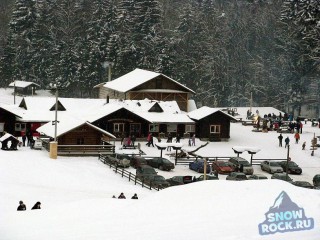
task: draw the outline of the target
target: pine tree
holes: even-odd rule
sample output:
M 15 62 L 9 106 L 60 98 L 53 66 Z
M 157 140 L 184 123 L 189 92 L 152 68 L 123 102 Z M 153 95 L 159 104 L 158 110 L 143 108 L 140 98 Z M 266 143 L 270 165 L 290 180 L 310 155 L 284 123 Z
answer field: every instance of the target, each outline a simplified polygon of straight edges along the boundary
M 16 79 L 29 81 L 34 77 L 33 72 L 32 57 L 34 53 L 34 50 L 32 46 L 34 26 L 37 18 L 36 3 L 34 0 L 16 0 L 14 7 L 14 9 L 10 23 L 10 31 L 9 33 L 12 40 L 12 47 L 15 48 L 14 67 L 14 78 Z

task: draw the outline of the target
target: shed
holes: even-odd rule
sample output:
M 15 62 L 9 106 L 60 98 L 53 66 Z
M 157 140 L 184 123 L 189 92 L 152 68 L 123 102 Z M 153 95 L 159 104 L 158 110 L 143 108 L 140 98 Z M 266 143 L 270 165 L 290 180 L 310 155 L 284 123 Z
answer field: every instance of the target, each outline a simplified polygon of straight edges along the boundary
M 15 88 L 15 92 L 22 95 L 34 95 L 36 91 L 36 89 L 39 89 L 40 87 L 41 86 L 33 82 L 23 81 L 14 81 L 9 84 L 9 87 Z
M 17 147 L 20 141 L 15 137 L 9 133 L 4 134 L 0 139 L 0 143 L 1 141 L 2 145 L 1 149 L 4 150 L 17 150 Z M 8 143 L 11 142 L 10 146 L 8 146 Z
M 217 108 L 212 108 L 204 106 L 189 113 L 188 114 L 189 117 L 196 122 L 196 127 L 195 132 L 196 136 L 202 139 L 208 139 L 211 141 L 219 141 L 231 138 L 230 137 L 230 121 L 238 121 L 234 117 L 230 115 L 225 113 Z

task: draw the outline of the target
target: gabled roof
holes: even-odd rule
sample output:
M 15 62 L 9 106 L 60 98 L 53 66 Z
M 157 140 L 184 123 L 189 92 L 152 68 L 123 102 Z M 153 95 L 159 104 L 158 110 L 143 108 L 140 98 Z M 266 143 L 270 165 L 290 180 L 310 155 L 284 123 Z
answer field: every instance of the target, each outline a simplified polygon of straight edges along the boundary
M 105 99 L 86 99 L 64 98 L 59 98 L 58 100 L 62 107 L 63 106 L 66 111 L 58 111 L 57 116 L 59 121 L 70 116 L 75 117 L 83 121 L 94 122 L 123 108 L 142 118 L 151 123 L 188 123 L 193 124 L 194 122 L 184 113 L 180 109 L 176 101 L 159 101 L 146 99 L 142 100 L 126 100 L 110 99 L 108 104 Z M 6 110 L 16 115 L 18 121 L 25 122 L 37 122 L 44 123 L 53 121 L 55 118 L 55 111 L 53 111 L 56 99 L 53 97 L 25 97 L 21 102 L 21 108 L 16 105 L 2 107 Z
M 17 117 L 21 117 L 23 114 L 24 113 L 24 109 L 22 109 L 17 105 L 1 104 L 0 103 L 0 108 L 1 108 L 11 113 Z
M 110 104 L 116 104 L 125 108 L 129 111 L 152 123 L 187 123 L 194 124 L 194 121 L 189 118 L 186 114 L 182 113 L 176 101 L 161 101 L 145 99 L 143 100 L 110 100 Z M 158 112 L 149 111 L 153 106 L 157 106 L 163 110 Z
M 200 108 L 188 113 L 188 115 L 191 119 L 198 120 L 202 119 L 208 116 L 217 112 L 221 112 L 223 114 L 229 117 L 230 119 L 237 120 L 237 119 L 232 116 L 228 114 L 223 112 L 220 108 L 212 108 L 205 106 L 204 106 Z
M 23 88 L 27 87 L 31 85 L 35 85 L 35 86 L 39 87 L 41 86 L 33 82 L 23 81 L 17 81 L 19 80 L 12 82 L 9 84 L 9 87 L 14 87 L 14 86 L 19 88 Z
M 66 117 L 60 118 L 58 119 L 57 132 L 57 137 L 61 136 L 83 125 L 87 125 L 112 138 L 116 138 L 114 135 L 96 126 L 95 126 L 88 122 L 81 119 L 75 118 L 68 116 L 64 116 Z M 52 124 L 52 122 L 48 122 L 42 126 L 37 129 L 37 131 L 47 136 L 54 137 L 55 133 L 55 125 Z
M 6 140 L 13 140 L 20 141 L 18 139 L 11 134 L 9 133 L 4 134 L 0 139 L 0 142 L 2 142 Z
M 162 76 L 172 81 L 180 86 L 186 90 L 184 91 L 195 93 L 194 91 L 178 82 L 168 77 L 163 74 L 149 71 L 140 69 L 137 68 L 131 72 L 128 73 L 118 78 L 103 85 L 106 88 L 108 88 L 116 91 L 125 93 L 159 76 Z

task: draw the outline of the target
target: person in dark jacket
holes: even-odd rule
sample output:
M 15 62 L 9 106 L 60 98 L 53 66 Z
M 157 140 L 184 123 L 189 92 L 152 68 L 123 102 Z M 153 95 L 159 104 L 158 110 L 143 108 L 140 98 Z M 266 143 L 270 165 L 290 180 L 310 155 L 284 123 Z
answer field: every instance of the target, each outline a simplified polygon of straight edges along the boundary
M 176 143 L 180 143 L 180 140 L 181 138 L 179 134 L 177 134 L 176 139 Z
M 279 147 L 282 147 L 282 143 L 283 137 L 281 133 L 280 134 L 278 137 L 279 141 Z
M 22 134 L 22 138 L 23 146 L 25 146 L 26 139 L 26 135 L 24 131 L 22 131 L 21 134 Z
M 17 209 L 17 211 L 25 211 L 26 209 L 26 205 L 22 202 L 24 201 L 19 201 L 19 205 Z
M 131 200 L 132 199 L 138 199 L 138 197 L 136 193 L 132 196 Z
M 240 164 L 239 171 L 239 172 L 243 172 L 243 168 L 244 168 L 243 164 Z
M 290 141 L 289 137 L 286 137 L 285 142 L 285 149 L 288 145 L 289 146 Z
M 31 210 L 40 209 L 41 209 L 41 203 L 40 202 L 36 202 L 34 206 L 33 206 Z
M 118 199 L 126 199 L 126 198 L 122 192 L 118 197 Z
M 134 134 L 131 136 L 131 143 L 134 148 L 135 144 L 136 138 Z

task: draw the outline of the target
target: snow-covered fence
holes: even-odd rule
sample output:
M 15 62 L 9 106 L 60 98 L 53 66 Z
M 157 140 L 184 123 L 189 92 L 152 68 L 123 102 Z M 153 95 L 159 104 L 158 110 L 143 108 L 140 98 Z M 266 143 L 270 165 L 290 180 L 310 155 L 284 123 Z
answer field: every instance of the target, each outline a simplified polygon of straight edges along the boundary
M 121 178 L 122 177 L 128 178 L 129 182 L 132 181 L 133 181 L 135 185 L 140 185 L 151 190 L 153 189 L 158 191 L 163 189 L 164 188 L 156 187 L 152 186 L 151 182 L 145 182 L 144 180 L 140 180 L 140 179 L 136 177 L 136 175 L 126 170 L 125 168 L 119 167 L 112 163 L 108 161 L 107 162 L 107 157 L 104 155 L 100 154 L 99 156 L 99 160 L 105 164 L 110 167 L 111 170 L 112 168 L 114 172 L 118 174 L 121 174 Z
M 229 156 L 223 157 L 219 156 L 215 157 L 209 156 L 211 157 L 201 156 L 196 156 L 192 157 L 182 158 L 177 158 L 177 162 L 176 165 L 190 165 L 188 164 L 198 159 L 204 159 L 206 158 L 208 163 L 210 164 L 211 163 L 214 161 L 222 160 L 225 161 L 229 160 L 231 157 L 232 156 L 227 157 Z M 232 157 L 234 157 L 233 155 Z

